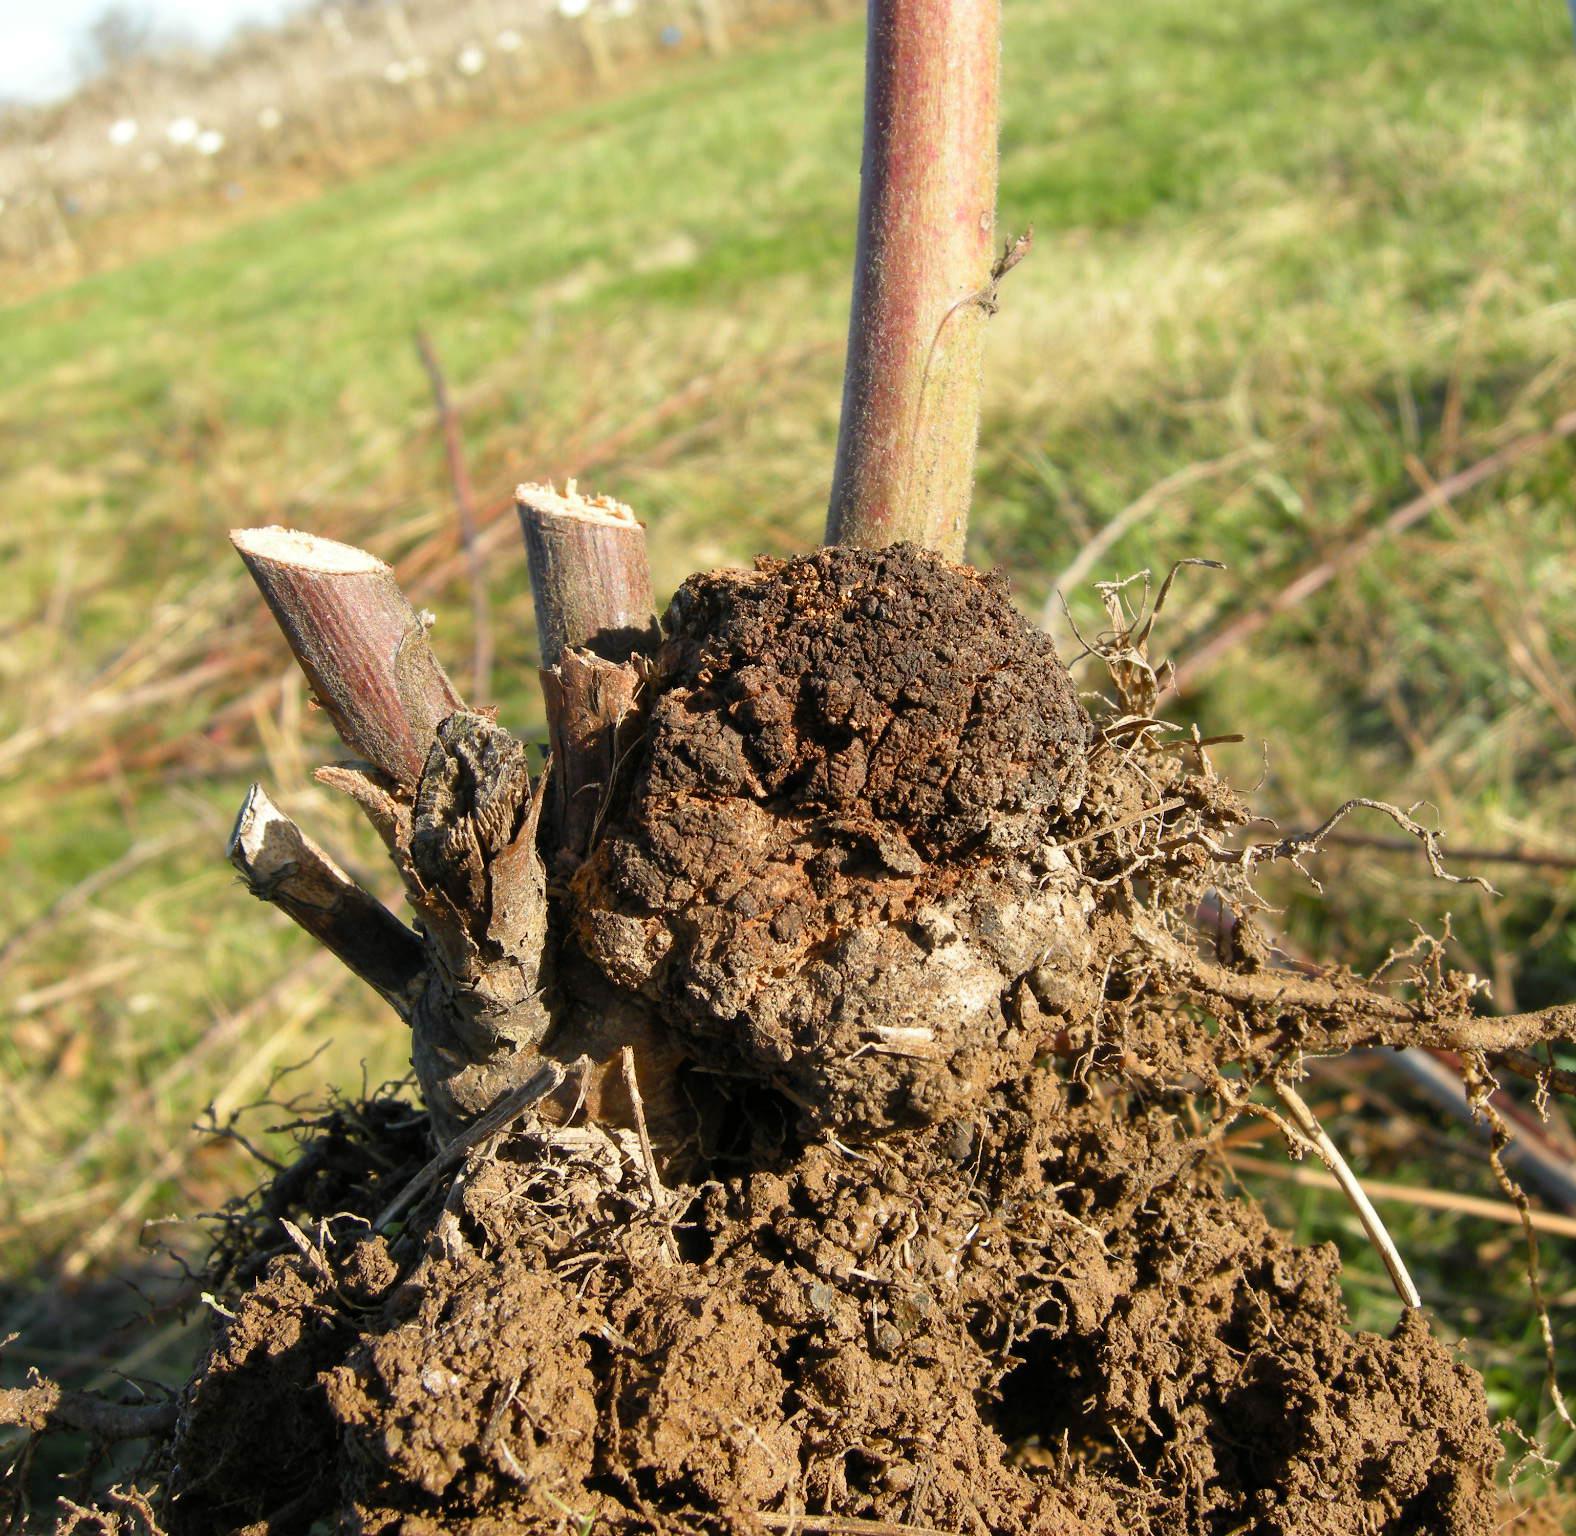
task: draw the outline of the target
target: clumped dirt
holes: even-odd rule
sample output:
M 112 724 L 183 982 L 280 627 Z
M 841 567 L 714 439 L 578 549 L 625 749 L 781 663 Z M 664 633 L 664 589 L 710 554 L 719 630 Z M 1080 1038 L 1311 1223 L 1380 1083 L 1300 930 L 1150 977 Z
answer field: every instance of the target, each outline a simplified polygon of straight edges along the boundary
M 173 1448 L 166 1519 L 175 1536 L 332 1528 L 366 1532 L 761 1531 L 805 1510 L 942 1531 L 1096 1533 L 1248 1530 L 1267 1533 L 1485 1532 L 1494 1528 L 1496 1443 L 1478 1381 L 1409 1313 L 1391 1338 L 1348 1332 L 1331 1248 L 1297 1249 L 1246 1203 L 1223 1194 L 1205 1149 L 1166 1110 L 1113 1103 L 1040 1072 L 970 1119 L 884 1138 L 857 1158 L 818 1143 L 780 1166 L 653 1197 L 637 1152 L 598 1132 L 522 1134 L 386 1239 L 343 1212 L 276 1257 L 221 1325 L 186 1400 Z
M 576 881 L 575 925 L 582 948 L 612 981 L 648 999 L 667 1028 L 693 1036 L 709 1067 L 768 1078 L 812 1124 L 865 1135 L 962 1111 L 1029 1062 L 1037 1045 L 1008 992 L 1033 971 L 1054 978 L 1069 1007 L 1087 1012 L 1099 983 L 1093 900 L 1045 832 L 1079 805 L 1087 787 L 1093 727 L 1049 641 L 1013 609 L 1004 580 L 949 566 L 911 546 L 876 553 L 834 548 L 791 562 L 763 562 L 754 574 L 717 573 L 686 582 L 669 612 L 641 765 L 631 798 Z
M 405 1216 L 373 1228 L 428 1155 L 422 1114 L 393 1100 L 340 1108 L 305 1137 L 299 1162 L 229 1218 L 213 1269 L 223 1307 L 163 1455 L 158 1516 L 172 1535 L 366 1533 L 879 1531 L 1308 1536 L 1493 1531 L 1498 1447 L 1480 1382 L 1408 1311 L 1389 1338 L 1349 1330 L 1331 1247 L 1299 1248 L 1224 1185 L 1218 1139 L 1255 1081 L 1294 1067 L 1312 1025 L 1265 982 L 1271 957 L 1248 920 L 1247 866 L 1221 852 L 1249 810 L 1213 773 L 1204 747 L 1155 720 L 1155 677 L 1130 629 L 1108 638 L 1114 696 L 1089 714 L 1047 640 L 1017 616 L 1002 582 L 902 547 L 877 553 L 841 550 L 690 580 L 675 599 L 645 693 L 645 731 L 590 857 L 555 887 L 544 1052 L 570 1062 L 589 1040 L 632 1043 L 656 1138 L 644 1145 L 629 1101 L 593 1092 L 594 1118 L 557 1109 L 475 1147 Z M 1224 914 L 1201 962 L 1193 918 L 1206 897 Z

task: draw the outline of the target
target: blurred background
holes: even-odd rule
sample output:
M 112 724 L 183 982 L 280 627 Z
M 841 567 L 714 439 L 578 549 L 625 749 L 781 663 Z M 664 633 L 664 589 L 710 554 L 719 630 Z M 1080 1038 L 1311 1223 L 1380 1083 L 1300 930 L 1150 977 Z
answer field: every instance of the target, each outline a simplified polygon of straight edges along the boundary
M 628 501 L 646 522 L 662 595 L 694 569 L 807 550 L 820 538 L 837 424 L 858 188 L 864 13 L 855 0 L 558 0 L 28 9 L 0 0 L 0 1267 L 0 1378 L 12 1385 L 33 1365 L 76 1385 L 184 1376 L 202 1312 L 168 1255 L 200 1259 L 206 1212 L 252 1185 L 305 1106 L 405 1074 L 405 1039 L 393 1018 L 277 914 L 248 898 L 223 858 L 229 822 L 253 778 L 376 890 L 390 887 L 369 830 L 310 776 L 338 747 L 224 537 L 229 527 L 280 522 L 363 545 L 394 563 L 463 692 L 538 736 L 533 615 L 509 493 L 518 479 L 570 478 Z M 1416 844 L 1382 819 L 1347 821 L 1307 881 L 1266 883 L 1288 950 L 1370 967 L 1424 926 L 1510 1010 L 1576 997 L 1576 133 L 1576 54 L 1565 0 L 1006 0 L 1000 234 L 1036 227 L 991 329 L 972 560 L 1001 567 L 1070 658 L 1103 618 L 1093 583 L 1204 556 L 1227 569 L 1182 571 L 1155 636 L 1183 673 L 1169 716 L 1229 736 L 1215 760 L 1286 829 L 1309 829 L 1353 794 L 1411 805 L 1500 896 L 1432 880 Z M 1309 1093 L 1380 1203 L 1440 1325 L 1487 1378 L 1494 1405 L 1547 1459 L 1519 1458 L 1517 1494 L 1562 1488 L 1576 1438 L 1553 1417 L 1520 1226 L 1449 1086 L 1428 1098 L 1427 1069 L 1366 1060 L 1323 1071 Z M 1232 1166 L 1300 1238 L 1341 1243 L 1357 1321 L 1388 1329 L 1396 1304 L 1343 1202 L 1245 1131 Z M 1576 1340 L 1576 1140 L 1557 1109 L 1525 1133 L 1547 1165 L 1531 1190 L 1555 1338 Z M 58 1448 L 31 1469 L 34 1497 L 72 1487 L 80 1458 Z

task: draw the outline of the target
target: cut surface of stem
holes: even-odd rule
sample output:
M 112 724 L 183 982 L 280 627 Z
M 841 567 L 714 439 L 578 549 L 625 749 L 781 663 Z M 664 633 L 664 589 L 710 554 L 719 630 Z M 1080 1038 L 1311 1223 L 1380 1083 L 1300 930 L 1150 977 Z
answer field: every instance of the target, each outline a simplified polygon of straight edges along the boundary
M 828 542 L 878 548 L 905 539 L 961 559 L 965 540 L 979 422 L 983 331 L 992 303 L 999 96 L 1000 0 L 870 0 L 864 145 L 858 239 L 840 432 L 828 518 Z
M 427 642 L 426 627 L 401 592 L 391 568 L 364 550 L 313 535 L 277 527 L 231 531 L 231 538 L 285 636 L 314 693 L 349 748 L 409 791 L 419 778 L 438 724 L 464 705 Z
M 572 479 L 561 494 L 551 485 L 523 484 L 516 490 L 516 501 L 527 551 L 543 667 L 553 667 L 566 649 L 585 649 L 616 663 L 649 649 L 655 637 L 654 608 L 644 529 L 630 508 L 610 497 L 581 495 Z

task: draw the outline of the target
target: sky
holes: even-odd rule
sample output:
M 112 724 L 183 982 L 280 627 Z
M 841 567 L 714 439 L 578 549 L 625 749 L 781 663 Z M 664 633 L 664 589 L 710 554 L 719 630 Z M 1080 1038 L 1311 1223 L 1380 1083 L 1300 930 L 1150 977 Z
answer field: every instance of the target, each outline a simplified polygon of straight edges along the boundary
M 108 0 L 0 0 L 0 99 L 43 101 L 65 94 L 75 82 L 76 47 L 85 30 L 105 8 Z M 151 16 L 157 25 L 176 28 L 206 43 L 217 42 L 245 20 L 272 20 L 291 7 L 287 0 L 131 0 L 136 11 Z

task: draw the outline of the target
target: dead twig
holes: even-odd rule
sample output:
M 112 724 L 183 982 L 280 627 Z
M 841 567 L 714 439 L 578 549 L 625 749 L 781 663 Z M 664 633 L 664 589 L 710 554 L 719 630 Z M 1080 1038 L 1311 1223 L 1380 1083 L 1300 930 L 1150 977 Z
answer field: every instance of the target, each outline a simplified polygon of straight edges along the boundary
M 1160 961 L 1192 984 L 1205 1007 L 1211 999 L 1296 1018 L 1298 1048 L 1307 1055 L 1338 1054 L 1365 1046 L 1420 1046 L 1457 1052 L 1480 1051 L 1495 1060 L 1551 1043 L 1576 1043 L 1576 1003 L 1559 1004 L 1540 1010 L 1499 1016 L 1441 1013 L 1419 1004 L 1373 991 L 1347 977 L 1305 976 L 1279 971 L 1239 972 L 1195 954 L 1173 936 L 1145 920 L 1134 924 L 1134 938 Z
M 1378 1253 L 1404 1305 L 1410 1308 L 1421 1307 L 1421 1299 L 1398 1250 L 1361 1184 L 1311 1109 L 1291 1085 L 1276 1081 L 1275 1089 L 1297 1129 L 1308 1141 L 1352 1206 L 1370 1242 Z
M 1521 1211 L 1512 1203 L 1444 1190 L 1389 1181 L 1366 1179 L 1363 1186 L 1371 1199 L 1519 1226 L 1527 1219 L 1537 1231 L 1564 1238 L 1576 1238 L 1576 1218 L 1542 1210 Z M 1336 1190 L 1342 1187 L 1331 1174 L 1302 1166 L 1290 1166 L 1232 1150 L 1227 1163 L 1234 1175 L 1243 1172 L 1309 1188 Z
M 1491 1099 L 1497 1086 L 1482 1052 L 1464 1052 L 1465 1084 L 1470 1105 L 1491 1129 L 1490 1163 L 1497 1182 L 1520 1214 L 1526 1246 L 1527 1277 L 1544 1351 L 1547 1386 L 1555 1413 L 1568 1429 L 1576 1429 L 1559 1384 L 1557 1351 L 1542 1283 L 1537 1233 L 1530 1218 L 1532 1214 L 1528 1197 L 1504 1165 L 1503 1152 L 1513 1139 L 1510 1127 Z
M 477 542 L 475 500 L 464 451 L 463 434 L 458 412 L 449 394 L 446 379 L 430 339 L 422 328 L 415 331 L 415 344 L 433 394 L 442 434 L 462 547 L 467 562 L 472 601 L 473 623 L 472 698 L 484 704 L 490 691 L 493 645 L 485 567 Z
M 1563 870 L 1576 871 L 1576 855 L 1567 855 L 1524 847 L 1496 848 L 1474 845 L 1451 847 L 1454 858 L 1471 863 L 1496 863 Z M 1332 845 L 1389 852 L 1411 852 L 1416 844 L 1408 838 L 1343 832 L 1328 833 L 1323 841 Z
M 1161 508 L 1173 494 L 1189 486 L 1215 478 L 1250 460 L 1264 457 L 1269 451 L 1267 445 L 1256 443 L 1218 458 L 1189 465 L 1157 482 L 1109 520 L 1088 540 L 1053 582 L 1040 614 L 1040 626 L 1048 629 L 1055 617 L 1060 596 L 1079 586 L 1097 562 L 1129 531 Z
M 1466 494 L 1518 462 L 1576 434 L 1576 410 L 1561 415 L 1549 428 L 1522 436 L 1465 469 L 1429 487 L 1331 555 L 1313 564 L 1279 590 L 1270 600 L 1233 621 L 1178 665 L 1168 681 L 1167 693 L 1184 691 L 1226 653 L 1236 648 L 1275 618 L 1321 590 L 1342 571 L 1358 563 L 1383 539 L 1406 530 L 1455 497 Z
M 384 998 L 407 1023 L 411 1020 L 427 979 L 427 962 L 420 938 L 346 872 L 271 801 L 261 785 L 253 784 L 239 813 L 227 851 L 231 863 L 240 872 L 253 895 L 278 907 Z
M 382 1211 L 371 1225 L 374 1232 L 382 1231 L 412 1205 L 450 1169 L 462 1161 L 471 1150 L 507 1129 L 530 1107 L 556 1089 L 564 1080 L 564 1069 L 556 1063 L 545 1062 L 534 1075 L 457 1135 L 418 1172 Z
M 653 1209 L 660 1212 L 667 1203 L 667 1194 L 660 1180 L 644 1112 L 644 1101 L 639 1087 L 634 1050 L 626 1045 L 621 1050 L 621 1065 L 622 1077 L 630 1100 Z
M 18 1426 L 34 1433 L 63 1429 L 74 1430 L 107 1442 L 152 1438 L 170 1431 L 178 1420 L 179 1404 L 175 1401 L 128 1404 L 113 1403 L 88 1393 L 66 1391 L 53 1381 L 37 1378 L 31 1387 L 0 1391 L 0 1423 Z
M 1364 797 L 1355 797 L 1346 801 L 1313 831 L 1290 834 L 1275 840 L 1251 844 L 1239 849 L 1228 849 L 1201 833 L 1192 836 L 1221 862 L 1239 865 L 1247 873 L 1257 864 L 1277 860 L 1288 860 L 1320 890 L 1319 883 L 1300 862 L 1305 855 L 1318 852 L 1333 830 L 1356 809 L 1376 810 L 1388 816 L 1422 845 L 1431 872 L 1436 878 L 1451 884 L 1472 884 L 1491 894 L 1498 894 L 1486 880 L 1477 875 L 1457 876 L 1445 869 L 1439 846 L 1443 833 L 1427 828 L 1398 807 L 1386 802 Z

